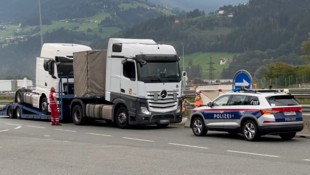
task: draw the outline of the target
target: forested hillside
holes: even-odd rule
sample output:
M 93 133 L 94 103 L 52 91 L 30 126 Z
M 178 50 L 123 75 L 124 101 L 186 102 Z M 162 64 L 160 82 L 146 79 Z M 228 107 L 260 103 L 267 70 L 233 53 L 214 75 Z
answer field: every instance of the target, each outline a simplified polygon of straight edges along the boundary
M 158 7 L 143 0 L 93 0 L 89 1 L 73 0 L 41 0 L 41 9 L 43 38 L 44 42 L 64 42 L 84 44 L 92 46 L 100 45 L 104 39 L 124 29 L 135 25 L 150 19 L 165 15 L 173 15 L 173 11 Z M 0 22 L 0 54 L 1 61 L 0 68 L 0 79 L 15 76 L 28 76 L 34 79 L 35 58 L 39 55 L 41 46 L 40 39 L 38 0 L 4 0 L 0 3 L 6 6 L 0 6 Z M 9 11 L 15 10 L 13 14 Z
M 246 69 L 256 77 L 260 77 L 267 64 L 280 61 L 295 65 L 304 64 L 304 60 L 300 59 L 302 42 L 307 40 L 310 29 L 310 0 L 250 0 L 249 3 L 236 6 L 227 5 L 212 13 L 196 10 L 181 13 L 172 11 L 150 4 L 145 0 L 92 0 L 90 4 L 83 1 L 68 0 L 64 1 L 58 0 L 41 0 L 42 4 L 44 42 L 70 42 L 86 44 L 98 49 L 106 48 L 106 42 L 108 37 L 151 38 L 157 41 L 171 44 L 176 46 L 179 54 L 183 52 L 187 55 L 195 53 L 223 52 L 235 53 L 234 57 L 227 68 L 223 72 L 220 78 L 231 78 L 238 69 Z M 0 67 L 0 78 L 18 74 L 34 76 L 34 67 L 35 57 L 39 55 L 40 47 L 39 29 L 37 25 L 30 25 L 38 22 L 37 0 L 26 0 L 33 3 L 32 10 L 26 12 L 22 9 L 17 13 L 25 18 L 15 16 L 14 21 L 19 23 L 10 25 L 14 34 L 27 37 L 21 40 L 13 41 L 8 44 L 4 39 L 0 49 L 0 55 L 2 63 Z M 11 2 L 19 2 L 27 7 L 23 0 L 3 0 Z M 209 58 L 206 58 L 206 63 L 210 62 Z M 0 35 L 7 32 L 2 30 Z M 207 68 L 198 69 L 207 71 Z
M 163 17 L 145 22 L 128 30 L 123 31 L 122 35 L 126 37 L 152 37 L 159 41 L 166 41 L 177 44 L 180 49 L 184 45 L 186 54 L 198 52 L 224 52 L 243 53 L 239 55 L 236 55 L 229 67 L 223 73 L 222 78 L 231 78 L 235 71 L 242 69 L 247 69 L 254 75 L 258 68 L 272 62 L 279 61 L 283 61 L 293 64 L 300 64 L 304 62 L 299 58 L 301 43 L 306 40 L 310 29 L 310 0 L 250 0 L 249 4 L 236 6 L 226 6 L 221 8 L 219 13 L 207 14 L 198 10 L 193 11 L 182 16 L 177 16 Z

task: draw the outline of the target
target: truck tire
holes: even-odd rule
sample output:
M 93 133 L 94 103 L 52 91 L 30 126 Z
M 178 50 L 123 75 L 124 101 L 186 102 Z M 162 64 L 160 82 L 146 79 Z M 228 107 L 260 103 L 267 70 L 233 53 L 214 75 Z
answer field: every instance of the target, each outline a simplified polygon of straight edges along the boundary
M 48 103 L 47 98 L 48 97 L 44 96 L 40 99 L 40 109 L 44 114 L 48 114 Z
M 18 90 L 17 92 L 16 90 L 15 97 L 15 102 L 20 104 L 23 103 L 23 91 L 22 90 Z
M 83 124 L 85 119 L 84 114 L 84 112 L 81 106 L 79 105 L 75 105 L 72 110 L 71 115 L 73 123 L 77 125 L 81 125 Z
M 21 119 L 22 114 L 22 110 L 18 105 L 15 110 L 15 115 L 17 119 Z
M 129 115 L 127 109 L 123 106 L 122 106 L 118 108 L 116 114 L 115 118 L 116 124 L 119 128 L 124 129 L 129 127 Z
M 11 118 L 16 118 L 15 112 L 12 106 L 8 106 L 7 113 L 10 119 Z

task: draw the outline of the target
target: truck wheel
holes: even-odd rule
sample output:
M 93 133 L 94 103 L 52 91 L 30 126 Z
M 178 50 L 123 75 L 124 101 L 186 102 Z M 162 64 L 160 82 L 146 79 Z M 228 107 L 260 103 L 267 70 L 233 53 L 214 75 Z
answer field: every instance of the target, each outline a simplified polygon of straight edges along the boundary
M 258 128 L 256 124 L 253 120 L 247 120 L 243 123 L 242 127 L 242 131 L 244 138 L 248 141 L 253 141 L 259 138 Z
M 18 90 L 15 95 L 15 102 L 21 104 L 19 103 L 23 103 L 22 97 L 22 93 L 21 90 Z
M 279 134 L 283 141 L 284 140 L 290 140 L 295 137 L 296 133 L 297 132 L 293 132 L 291 133 L 283 133 Z
M 9 106 L 7 110 L 7 111 L 9 118 L 16 118 L 15 112 L 12 106 Z
M 40 101 L 40 109 L 44 114 L 48 114 L 48 104 L 47 97 L 43 96 Z
M 82 125 L 84 121 L 84 113 L 82 107 L 79 105 L 75 105 L 72 110 L 71 116 L 72 116 L 73 123 L 77 125 Z
M 21 108 L 17 106 L 15 110 L 15 114 L 16 118 L 21 119 L 22 113 L 22 109 Z
M 116 118 L 115 122 L 116 120 L 116 125 L 120 128 L 124 129 L 129 127 L 129 117 L 127 109 L 124 107 L 122 106 L 118 108 L 116 114 Z
M 194 134 L 194 135 L 198 136 L 202 136 L 206 135 L 207 131 L 206 127 L 204 123 L 204 122 L 201 117 L 194 117 L 191 123 L 191 127 Z

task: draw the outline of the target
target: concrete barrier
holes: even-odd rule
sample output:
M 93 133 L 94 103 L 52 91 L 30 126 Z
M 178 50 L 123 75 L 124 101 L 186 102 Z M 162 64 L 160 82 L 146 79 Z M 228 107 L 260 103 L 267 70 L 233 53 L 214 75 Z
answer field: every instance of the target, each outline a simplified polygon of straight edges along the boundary
M 310 114 L 305 114 L 303 115 L 304 123 L 304 129 L 300 132 L 297 133 L 298 136 L 307 137 L 309 137 L 310 139 Z

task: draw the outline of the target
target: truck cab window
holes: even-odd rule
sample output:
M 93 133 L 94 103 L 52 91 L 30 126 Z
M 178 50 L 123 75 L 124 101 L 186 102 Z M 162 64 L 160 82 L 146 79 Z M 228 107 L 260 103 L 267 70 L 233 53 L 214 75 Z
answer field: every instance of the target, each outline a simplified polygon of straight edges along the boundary
M 123 66 L 123 75 L 128 78 L 132 80 L 135 80 L 136 76 L 135 66 L 134 62 L 128 61 L 124 63 Z

